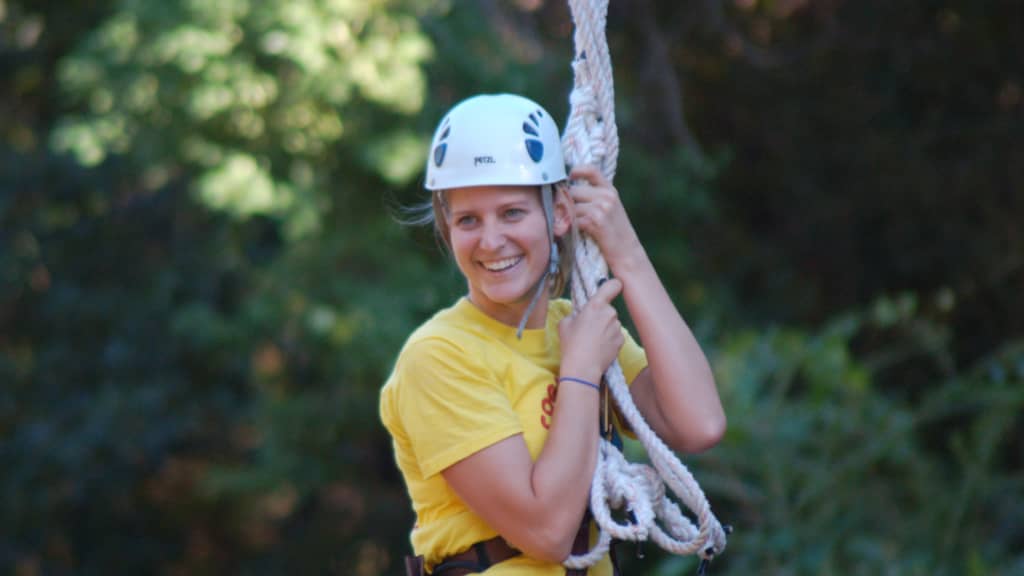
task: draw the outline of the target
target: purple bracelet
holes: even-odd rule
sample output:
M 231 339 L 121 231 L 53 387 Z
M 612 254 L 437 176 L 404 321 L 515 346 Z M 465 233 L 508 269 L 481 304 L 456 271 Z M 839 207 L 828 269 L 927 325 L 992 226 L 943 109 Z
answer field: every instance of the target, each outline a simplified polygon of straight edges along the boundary
M 600 391 L 600 387 L 598 385 L 583 379 L 572 377 L 559 377 L 557 381 L 560 383 L 563 381 L 570 381 L 585 385 L 594 389 Z

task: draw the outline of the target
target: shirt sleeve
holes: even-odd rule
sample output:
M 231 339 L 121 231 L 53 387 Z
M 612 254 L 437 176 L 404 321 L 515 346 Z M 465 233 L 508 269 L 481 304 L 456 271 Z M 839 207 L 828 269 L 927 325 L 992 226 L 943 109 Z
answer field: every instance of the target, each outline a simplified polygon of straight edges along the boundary
M 505 438 L 522 432 L 522 426 L 514 410 L 503 382 L 475 355 L 444 339 L 430 338 L 413 343 L 403 351 L 395 367 L 399 379 L 396 397 L 396 407 L 423 478 L 428 478 L 470 455 Z
M 635 379 L 643 369 L 647 367 L 648 363 L 645 351 L 635 340 L 628 331 L 623 326 L 624 343 L 618 355 L 618 360 L 623 372 L 627 385 L 631 385 Z

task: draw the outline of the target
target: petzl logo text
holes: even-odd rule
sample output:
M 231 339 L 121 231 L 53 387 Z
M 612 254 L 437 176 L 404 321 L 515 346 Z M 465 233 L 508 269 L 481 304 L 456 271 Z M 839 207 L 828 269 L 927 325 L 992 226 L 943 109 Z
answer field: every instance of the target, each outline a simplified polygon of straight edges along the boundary
M 482 164 L 496 164 L 495 160 L 490 156 L 479 156 L 474 158 L 474 166 L 478 166 Z

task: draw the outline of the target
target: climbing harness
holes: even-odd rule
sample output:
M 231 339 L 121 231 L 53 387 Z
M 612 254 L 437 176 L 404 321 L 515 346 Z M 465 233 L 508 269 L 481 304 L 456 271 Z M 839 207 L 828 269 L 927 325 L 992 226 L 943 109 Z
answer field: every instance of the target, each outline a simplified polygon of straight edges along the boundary
M 627 462 L 612 440 L 602 435 L 590 496 L 590 511 L 600 530 L 597 544 L 585 554 L 570 555 L 563 564 L 568 568 L 585 568 L 595 564 L 608 552 L 612 539 L 641 543 L 649 539 L 668 552 L 679 555 L 696 554 L 702 559 L 697 572 L 703 574 L 710 560 L 724 551 L 728 529 L 722 526 L 712 512 L 706 497 L 691 473 L 645 422 L 633 402 L 620 366 L 616 360 L 605 373 L 605 383 L 621 414 L 646 450 L 652 466 Z M 569 166 L 588 164 L 598 166 L 609 182 L 615 175 L 619 143 L 615 121 L 613 84 L 610 59 L 605 34 L 608 0 L 568 0 L 575 25 L 574 40 L 576 56 L 573 61 L 574 85 L 570 97 L 570 110 L 562 140 L 564 157 Z M 573 305 L 578 311 L 596 291 L 599 283 L 608 277 L 608 267 L 595 242 L 583 235 L 576 246 L 572 283 Z M 665 493 L 670 489 L 697 519 L 696 526 Z M 629 520 L 619 523 L 612 515 L 612 510 L 623 510 Z

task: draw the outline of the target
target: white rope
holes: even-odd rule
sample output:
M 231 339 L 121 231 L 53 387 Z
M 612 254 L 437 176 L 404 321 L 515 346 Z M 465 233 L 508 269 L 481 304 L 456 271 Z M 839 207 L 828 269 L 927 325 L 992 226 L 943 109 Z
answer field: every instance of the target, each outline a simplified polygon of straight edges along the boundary
M 591 513 L 600 529 L 597 545 L 585 554 L 567 558 L 563 564 L 569 568 L 585 568 L 596 564 L 608 551 L 612 539 L 635 541 L 652 540 L 663 549 L 678 555 L 697 554 L 705 560 L 722 553 L 726 545 L 726 533 L 711 511 L 707 498 L 687 468 L 648 426 L 633 403 L 620 366 L 616 360 L 605 374 L 605 379 L 620 412 L 648 453 L 652 466 L 627 462 L 620 451 L 610 442 L 602 438 L 590 498 Z M 571 166 L 586 164 L 598 166 L 609 181 L 614 179 L 619 145 L 615 120 L 613 82 L 605 32 L 608 0 L 568 0 L 575 25 L 574 87 L 570 96 L 570 111 L 562 141 L 566 162 Z M 572 295 L 576 310 L 580 309 L 595 292 L 599 281 L 608 276 L 607 264 L 593 240 L 583 235 L 576 248 Z M 696 526 L 666 494 L 667 487 L 697 519 Z M 612 516 L 612 510 L 631 512 L 636 522 L 619 523 Z

